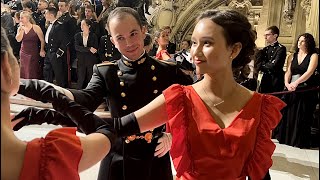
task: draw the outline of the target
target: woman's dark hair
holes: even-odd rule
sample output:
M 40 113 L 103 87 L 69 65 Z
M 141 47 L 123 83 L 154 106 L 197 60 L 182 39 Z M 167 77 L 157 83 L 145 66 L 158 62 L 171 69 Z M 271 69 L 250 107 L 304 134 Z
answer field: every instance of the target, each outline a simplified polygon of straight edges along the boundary
M 316 49 L 316 44 L 314 38 L 311 34 L 307 33 L 306 33 L 299 35 L 299 36 L 296 42 L 295 47 L 295 51 L 297 54 L 299 50 L 298 46 L 298 42 L 301 36 L 303 36 L 305 38 L 305 42 L 307 53 L 310 54 L 310 53 L 312 54 L 317 52 Z
M 115 18 L 122 19 L 127 16 L 130 15 L 137 21 L 138 25 L 142 28 L 143 25 L 139 15 L 138 12 L 133 9 L 129 7 L 118 7 L 116 8 L 110 12 L 110 13 L 107 20 L 107 30 L 111 35 L 109 24 L 111 20 Z
M 148 33 L 146 33 L 146 36 L 144 40 L 144 46 L 148 46 L 148 45 L 152 44 L 152 38 L 150 34 Z
M 230 46 L 238 42 L 242 43 L 242 48 L 240 52 L 237 57 L 233 60 L 232 64 L 232 68 L 238 68 L 243 67 L 251 61 L 250 56 L 254 54 L 254 49 L 256 46 L 254 41 L 255 35 L 252 29 L 252 27 L 248 20 L 245 16 L 238 12 L 233 10 L 227 10 L 223 11 L 217 10 L 208 10 L 203 13 L 197 18 L 197 22 L 203 19 L 207 18 L 211 20 L 223 28 L 223 33 L 226 40 L 227 45 Z
M 49 9 L 49 4 L 51 4 L 51 3 L 55 5 L 53 6 L 57 9 L 59 9 L 58 3 L 54 0 L 50 0 L 48 3 L 48 7 Z
M 36 8 L 33 2 L 32 1 L 28 1 L 23 3 L 22 4 L 23 9 L 24 8 L 28 8 L 29 9 L 33 12 L 34 12 Z

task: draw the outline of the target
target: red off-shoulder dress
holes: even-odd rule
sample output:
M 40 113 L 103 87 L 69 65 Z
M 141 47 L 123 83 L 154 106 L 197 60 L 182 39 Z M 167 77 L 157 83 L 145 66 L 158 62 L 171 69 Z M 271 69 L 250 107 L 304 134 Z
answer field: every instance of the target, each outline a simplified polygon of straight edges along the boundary
M 162 54 L 165 54 L 169 56 L 170 58 L 170 55 L 166 49 L 164 50 L 162 50 L 156 54 L 156 59 L 161 60 L 163 60 L 162 56 L 164 55 Z
M 170 151 L 177 174 L 177 179 L 182 180 L 216 180 L 220 179 L 227 180 L 245 180 L 245 176 L 250 176 L 252 180 L 261 180 L 266 174 L 268 170 L 272 165 L 272 161 L 271 157 L 275 149 L 275 144 L 271 141 L 270 136 L 271 131 L 279 122 L 281 118 L 280 110 L 285 106 L 285 103 L 273 96 L 256 93 L 251 98 L 238 114 L 233 121 L 228 127 L 221 129 L 210 114 L 205 105 L 192 86 L 173 85 L 166 89 L 163 93 L 165 97 L 167 111 L 169 120 L 167 124 L 167 129 L 172 135 L 172 147 Z
M 45 138 L 38 138 L 28 142 L 25 154 L 24 164 L 20 174 L 20 178 L 18 179 L 25 180 L 79 180 L 78 166 L 82 155 L 82 149 L 80 140 L 78 136 L 76 136 L 76 128 L 59 128 L 48 133 Z

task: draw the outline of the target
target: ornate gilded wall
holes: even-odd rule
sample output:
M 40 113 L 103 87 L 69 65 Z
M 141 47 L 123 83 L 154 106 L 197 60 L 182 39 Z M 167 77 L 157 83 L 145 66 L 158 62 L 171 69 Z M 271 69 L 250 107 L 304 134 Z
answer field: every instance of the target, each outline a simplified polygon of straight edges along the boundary
M 268 26 L 275 25 L 279 27 L 280 31 L 279 42 L 285 45 L 290 51 L 295 42 L 298 35 L 305 32 L 308 32 L 314 35 L 318 47 L 319 45 L 319 0 L 153 0 L 152 15 L 147 17 L 153 29 L 157 29 L 168 25 L 172 27 L 172 40 L 178 43 L 184 39 L 190 39 L 195 23 L 197 15 L 207 9 L 217 8 L 220 9 L 234 9 L 246 15 L 258 34 L 258 38 L 256 42 L 258 47 L 265 47 L 265 41 L 263 35 L 265 30 Z

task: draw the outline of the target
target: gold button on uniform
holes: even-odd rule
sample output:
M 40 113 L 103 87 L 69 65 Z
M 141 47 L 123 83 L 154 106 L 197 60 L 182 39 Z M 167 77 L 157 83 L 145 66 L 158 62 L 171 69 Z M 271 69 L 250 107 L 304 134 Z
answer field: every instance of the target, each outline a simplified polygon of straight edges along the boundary
M 155 70 L 155 66 L 153 64 L 151 67 L 151 70 Z
M 154 81 L 158 80 L 157 79 L 157 77 L 155 76 L 151 79 Z
M 154 90 L 153 93 L 156 94 L 158 93 L 158 90 Z
M 124 82 L 120 82 L 120 86 L 124 86 Z
M 122 108 L 122 110 L 127 110 L 127 106 L 125 105 L 123 105 Z
M 126 95 L 123 91 L 121 94 L 121 97 L 125 97 Z
M 118 76 L 122 76 L 124 74 L 120 71 L 118 71 L 117 74 Z

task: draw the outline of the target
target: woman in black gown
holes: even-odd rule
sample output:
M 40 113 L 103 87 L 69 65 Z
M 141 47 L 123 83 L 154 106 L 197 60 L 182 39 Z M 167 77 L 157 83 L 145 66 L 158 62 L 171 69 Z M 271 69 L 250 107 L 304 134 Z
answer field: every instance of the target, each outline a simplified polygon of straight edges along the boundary
M 303 148 L 310 148 L 311 124 L 313 116 L 314 111 L 316 106 L 316 91 L 307 91 L 299 92 L 300 90 L 309 89 L 314 86 L 315 81 L 320 81 L 314 78 L 314 72 L 317 67 L 318 63 L 318 54 L 316 53 L 314 37 L 309 33 L 305 33 L 300 35 L 298 39 L 295 52 L 291 58 L 288 58 L 288 66 L 287 70 L 285 74 L 285 85 L 288 91 L 293 91 L 285 96 L 285 101 L 287 105 L 283 112 L 283 118 L 280 126 L 278 139 L 280 143 L 285 144 L 296 147 Z

